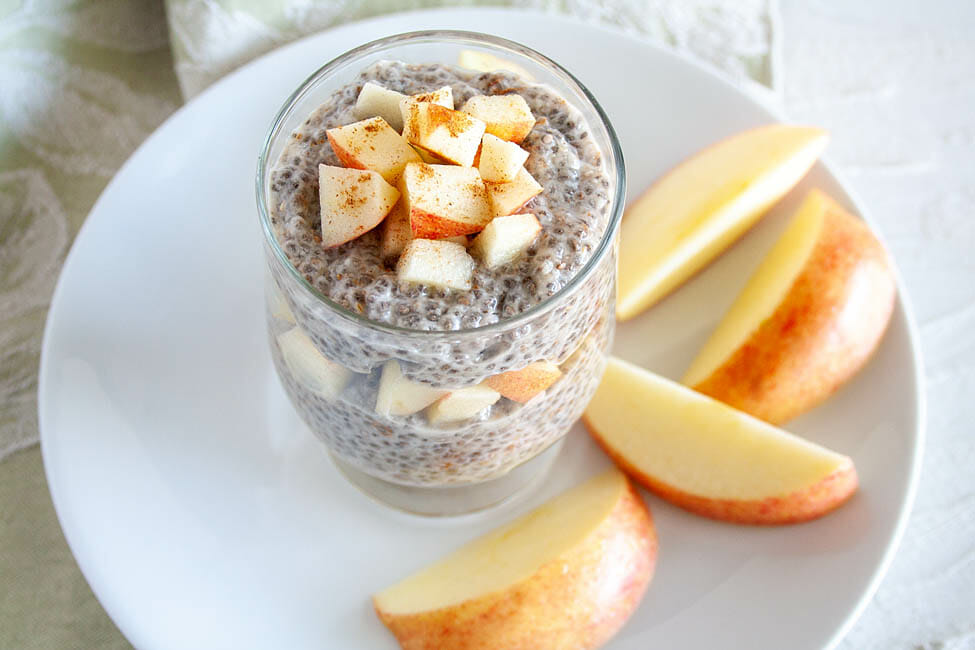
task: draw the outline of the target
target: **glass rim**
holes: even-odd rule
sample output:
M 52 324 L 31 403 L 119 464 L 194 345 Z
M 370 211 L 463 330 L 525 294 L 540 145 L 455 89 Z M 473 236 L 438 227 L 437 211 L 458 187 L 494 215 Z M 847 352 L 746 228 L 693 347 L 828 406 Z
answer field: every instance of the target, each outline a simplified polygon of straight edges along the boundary
M 359 326 L 387 332 L 398 336 L 439 337 L 446 338 L 474 333 L 484 334 L 517 326 L 548 311 L 575 292 L 597 268 L 612 246 L 624 211 L 626 183 L 623 155 L 617 134 L 603 108 L 585 85 L 561 65 L 538 51 L 511 40 L 478 31 L 449 30 L 423 30 L 401 33 L 377 39 L 347 51 L 324 64 L 304 80 L 286 100 L 273 119 L 259 154 L 256 178 L 256 198 L 263 233 L 275 256 L 301 287 L 338 316 Z M 322 78 L 350 61 L 390 46 L 410 42 L 434 42 L 447 40 L 482 45 L 486 44 L 514 51 L 549 69 L 580 93 L 589 103 L 606 131 L 610 146 L 610 153 L 615 164 L 616 188 L 611 198 L 609 220 L 599 243 L 586 263 L 558 292 L 526 310 L 486 325 L 452 330 L 419 330 L 376 321 L 345 307 L 320 291 L 300 273 L 285 253 L 272 227 L 267 205 L 268 197 L 264 180 L 269 164 L 268 156 L 273 142 L 298 102 Z

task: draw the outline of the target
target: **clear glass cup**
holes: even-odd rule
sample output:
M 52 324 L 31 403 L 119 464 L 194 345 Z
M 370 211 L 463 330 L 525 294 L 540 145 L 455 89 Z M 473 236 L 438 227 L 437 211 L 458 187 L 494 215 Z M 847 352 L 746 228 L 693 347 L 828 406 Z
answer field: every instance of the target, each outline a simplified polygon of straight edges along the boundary
M 578 418 L 597 387 L 613 337 L 618 228 L 623 209 L 625 189 L 623 159 L 617 137 L 604 112 L 585 87 L 558 64 L 527 47 L 497 37 L 461 31 L 425 31 L 392 36 L 358 47 L 323 66 L 295 91 L 274 119 L 258 161 L 257 203 L 265 238 L 267 320 L 273 360 L 284 388 L 304 422 L 324 442 L 337 466 L 351 482 L 379 501 L 410 512 L 427 515 L 453 515 L 476 511 L 508 499 L 542 477 L 557 454 L 563 437 Z M 455 64 L 462 49 L 487 53 L 512 63 L 557 92 L 582 115 L 601 154 L 609 178 L 607 227 L 587 263 L 558 293 L 526 311 L 487 326 L 451 331 L 417 331 L 371 321 L 324 296 L 298 272 L 281 248 L 270 217 L 271 171 L 292 132 L 337 90 L 355 81 L 361 71 L 378 60 Z M 382 373 L 397 371 L 409 380 L 448 390 L 479 384 L 485 378 L 542 361 L 558 364 L 562 374 L 555 383 L 525 403 L 504 399 L 468 421 L 432 426 L 421 411 L 408 416 L 388 415 L 376 406 Z

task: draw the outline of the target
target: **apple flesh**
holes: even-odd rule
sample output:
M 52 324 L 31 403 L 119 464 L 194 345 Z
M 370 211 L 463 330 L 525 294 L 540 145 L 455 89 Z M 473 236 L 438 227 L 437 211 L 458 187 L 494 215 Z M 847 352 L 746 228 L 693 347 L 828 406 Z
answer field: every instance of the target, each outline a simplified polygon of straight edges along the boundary
M 495 403 L 502 397 L 500 393 L 484 385 L 477 385 L 452 391 L 430 406 L 427 411 L 428 421 L 432 424 L 450 423 L 469 419 Z
M 400 105 L 401 101 L 406 98 L 405 94 L 390 90 L 373 82 L 366 82 L 360 91 L 354 109 L 355 115 L 360 119 L 365 119 L 373 117 L 382 117 L 395 131 L 401 131 L 403 127 Z
M 451 163 L 468 167 L 472 166 L 486 128 L 483 122 L 463 112 L 450 109 L 433 103 L 407 101 L 403 105 L 404 136 L 409 143 Z
M 400 364 L 394 359 L 384 364 L 381 374 L 375 410 L 378 414 L 388 416 L 408 416 L 425 408 L 445 395 L 448 391 L 410 380 L 403 375 Z
M 337 397 L 349 382 L 352 376 L 352 372 L 339 364 L 328 359 L 322 355 L 309 337 L 297 326 L 277 336 L 276 340 L 285 364 L 297 382 L 311 392 L 329 400 Z
M 782 423 L 804 412 L 827 398 L 864 365 L 880 342 L 890 320 L 896 296 L 896 284 L 883 246 L 861 220 L 848 213 L 823 193 L 815 189 L 809 193 L 790 224 L 748 282 L 688 370 L 682 382 L 703 393 L 771 423 Z
M 530 81 L 534 78 L 526 69 L 512 62 L 487 52 L 472 50 L 463 50 L 459 53 L 458 60 L 458 64 L 462 67 L 481 72 L 489 72 L 500 70 L 514 72 L 524 79 Z
M 324 248 L 332 248 L 356 238 L 378 225 L 392 209 L 401 194 L 397 189 L 386 182 L 379 173 L 369 170 L 361 170 L 323 165 L 319 165 L 319 189 L 321 217 L 322 244 Z
M 410 163 L 405 167 L 399 186 L 409 213 L 411 228 L 415 238 L 438 239 L 480 232 L 492 219 L 493 215 L 486 188 L 476 169 L 449 165 L 429 165 L 425 163 Z
M 513 93 L 504 95 L 476 95 L 467 100 L 461 110 L 486 124 L 486 132 L 496 136 L 503 140 L 520 144 L 532 129 L 535 123 L 535 119 L 526 101 L 519 95 Z
M 596 648 L 609 640 L 636 609 L 651 580 L 656 562 L 658 543 L 650 513 L 641 498 L 622 474 L 612 469 L 559 496 L 526 515 L 470 543 L 436 563 L 373 596 L 376 613 L 405 649 L 518 648 Z
M 521 369 L 498 374 L 487 378 L 484 383 L 500 393 L 507 398 L 520 403 L 525 403 L 543 391 L 547 389 L 561 377 L 562 373 L 558 365 L 547 361 L 538 361 L 530 364 Z
M 415 283 L 448 289 L 465 290 L 471 289 L 471 279 L 475 264 L 474 260 L 467 252 L 464 246 L 457 243 L 443 240 L 412 239 L 405 247 L 397 264 L 397 277 L 400 282 Z
M 373 170 L 377 172 L 389 183 L 395 185 L 407 163 L 420 161 L 420 157 L 404 138 L 398 133 L 381 117 L 375 117 L 325 131 L 327 138 L 340 161 L 348 168 Z
M 514 180 L 506 183 L 484 183 L 490 203 L 493 216 L 505 216 L 513 214 L 521 210 L 530 201 L 544 189 L 523 167 L 518 170 Z
M 473 256 L 480 259 L 487 268 L 492 269 L 511 262 L 523 254 L 532 244 L 541 230 L 541 225 L 533 214 L 527 213 L 494 218 L 475 238 L 471 248 Z
M 618 282 L 617 317 L 626 321 L 658 301 L 707 264 L 734 242 L 803 177 L 826 146 L 828 135 L 818 128 L 773 124 L 740 133 L 703 150 L 662 177 L 628 208 L 621 225 Z
M 505 141 L 489 133 L 485 133 L 482 139 L 481 149 L 476 164 L 483 180 L 487 182 L 505 183 L 515 180 L 518 170 L 522 168 L 530 153 L 514 143 Z
M 707 517 L 743 524 L 785 524 L 809 520 L 826 514 L 847 501 L 858 487 L 857 476 L 852 459 L 793 435 L 688 388 L 616 358 L 611 358 L 596 393 L 582 418 L 593 437 L 619 466 L 644 486 L 682 508 Z

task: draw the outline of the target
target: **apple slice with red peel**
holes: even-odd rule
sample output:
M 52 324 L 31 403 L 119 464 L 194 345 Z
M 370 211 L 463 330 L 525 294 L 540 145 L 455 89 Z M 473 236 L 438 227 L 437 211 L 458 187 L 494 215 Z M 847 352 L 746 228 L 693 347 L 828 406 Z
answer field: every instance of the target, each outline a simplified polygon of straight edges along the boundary
M 326 399 L 332 399 L 339 395 L 352 378 L 352 372 L 341 365 L 328 359 L 322 355 L 309 337 L 297 326 L 277 336 L 276 340 L 284 362 L 297 382 L 310 391 Z
M 704 149 L 663 176 L 628 208 L 621 225 L 618 280 L 617 316 L 621 320 L 630 319 L 672 291 L 731 245 L 804 176 L 824 149 L 828 139 L 826 132 L 818 128 L 773 124 L 740 133 Z
M 446 394 L 449 391 L 409 380 L 403 374 L 400 364 L 395 359 L 385 363 L 381 373 L 375 409 L 378 414 L 389 416 L 408 416 L 425 408 Z
M 505 183 L 515 180 L 519 169 L 521 169 L 529 156 L 529 152 L 512 142 L 507 142 L 490 133 L 485 133 L 482 139 L 481 147 L 476 164 L 483 180 L 487 182 Z
M 494 135 L 503 140 L 513 142 L 517 144 L 522 142 L 535 125 L 535 119 L 530 108 L 524 98 L 514 93 L 502 95 L 476 95 L 467 100 L 461 110 L 473 116 L 486 124 L 486 132 Z
M 373 82 L 366 82 L 360 91 L 354 109 L 355 115 L 360 119 L 365 119 L 373 117 L 382 117 L 395 131 L 401 131 L 403 126 L 400 102 L 408 96 L 398 92 L 393 91 Z
M 484 183 L 491 205 L 494 216 L 505 216 L 513 214 L 521 210 L 529 201 L 542 192 L 543 187 L 522 167 L 518 171 L 514 180 L 506 183 Z
M 511 262 L 524 253 L 532 244 L 542 228 L 536 217 L 529 213 L 495 217 L 475 238 L 471 248 L 472 255 L 480 259 L 487 268 L 492 269 Z
M 462 245 L 444 240 L 412 239 L 405 247 L 397 264 L 397 276 L 400 282 L 408 282 L 449 289 L 466 290 L 471 289 L 471 279 L 475 264 L 473 259 Z
M 487 52 L 472 50 L 462 50 L 458 56 L 458 65 L 465 68 L 481 72 L 491 72 L 499 70 L 514 72 L 520 76 L 524 80 L 532 81 L 534 78 L 526 69 L 506 59 L 499 57 Z
M 582 419 L 596 441 L 633 478 L 663 498 L 700 515 L 742 524 L 784 524 L 804 521 L 824 515 L 847 501 L 858 487 L 857 474 L 852 460 L 773 426 L 684 386 L 612 357 L 599 386 Z
M 346 167 L 357 169 L 366 169 L 376 171 L 390 184 L 396 184 L 406 164 L 420 161 L 420 157 L 409 143 L 381 117 L 375 117 L 325 131 L 335 154 Z
M 493 218 L 491 207 L 484 184 L 475 168 L 447 165 L 430 165 L 423 163 L 409 163 L 404 170 L 399 186 L 409 212 L 412 231 L 415 238 L 438 239 L 480 232 Z
M 705 394 L 774 424 L 784 422 L 822 402 L 862 367 L 876 349 L 889 323 L 896 296 L 896 284 L 883 246 L 863 222 L 847 212 L 819 190 L 811 190 L 788 227 L 760 265 L 689 368 L 682 382 Z
M 469 387 L 452 391 L 437 401 L 428 408 L 427 413 L 428 421 L 432 424 L 450 423 L 469 419 L 495 403 L 501 398 L 501 394 L 485 385 L 476 385 Z
M 437 104 L 426 102 L 405 102 L 403 111 L 404 127 L 404 136 L 409 143 L 451 163 L 468 167 L 472 166 L 485 130 L 485 123 L 465 113 L 446 108 Z
M 523 368 L 498 374 L 485 379 L 484 384 L 497 391 L 507 398 L 520 403 L 525 403 L 552 385 L 561 377 L 562 373 L 558 365 L 548 361 L 541 361 L 531 363 Z
M 609 641 L 636 609 L 651 580 L 656 563 L 658 543 L 651 515 L 639 494 L 619 471 L 612 469 L 560 495 L 527 514 L 471 542 L 446 557 L 374 595 L 373 602 L 377 614 L 404 648 L 450 650 L 481 648 L 501 649 L 596 648 Z
M 369 170 L 361 170 L 323 165 L 319 165 L 319 187 L 321 218 L 322 244 L 324 248 L 332 248 L 356 238 L 378 225 L 387 215 L 399 198 L 400 192 L 385 181 L 379 173 Z

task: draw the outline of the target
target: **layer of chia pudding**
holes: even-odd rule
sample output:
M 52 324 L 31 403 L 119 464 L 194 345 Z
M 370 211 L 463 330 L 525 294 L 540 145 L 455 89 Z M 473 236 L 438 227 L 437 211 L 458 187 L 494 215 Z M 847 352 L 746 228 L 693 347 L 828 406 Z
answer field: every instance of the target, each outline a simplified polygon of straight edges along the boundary
M 340 457 L 366 473 L 398 483 L 431 486 L 482 481 L 499 476 L 558 440 L 581 413 L 597 384 L 613 334 L 615 254 L 607 254 L 581 283 L 524 319 L 509 320 L 559 294 L 585 266 L 601 242 L 609 223 L 611 183 L 599 148 L 580 112 L 548 86 L 531 83 L 510 72 L 480 73 L 442 64 L 411 65 L 385 60 L 363 70 L 358 81 L 338 90 L 291 134 L 270 177 L 270 220 L 279 244 L 293 267 L 319 292 L 377 327 L 339 313 L 299 285 L 286 265 L 268 250 L 271 287 L 268 311 L 273 357 L 287 392 L 310 428 Z M 543 229 L 529 249 L 512 262 L 493 269 L 476 264 L 471 290 L 451 290 L 398 282 L 395 268 L 381 260 L 379 228 L 332 249 L 323 249 L 319 235 L 318 165 L 340 165 L 324 131 L 360 120 L 353 108 L 362 85 L 369 80 L 410 96 L 450 85 L 456 107 L 474 95 L 516 93 L 524 98 L 538 121 L 521 145 L 530 154 L 524 167 L 544 188 L 525 208 L 537 217 Z M 451 390 L 476 385 L 491 376 L 543 361 L 559 364 L 562 374 L 557 382 L 525 404 L 503 398 L 466 421 L 434 426 L 420 412 L 404 417 L 376 413 L 376 397 L 383 364 L 396 359 L 407 379 Z M 325 398 L 306 388 L 285 363 L 275 337 L 292 326 L 292 318 L 323 356 L 353 372 L 339 394 Z M 282 320 L 280 304 L 287 305 L 288 318 Z M 497 323 L 486 331 L 466 331 Z

